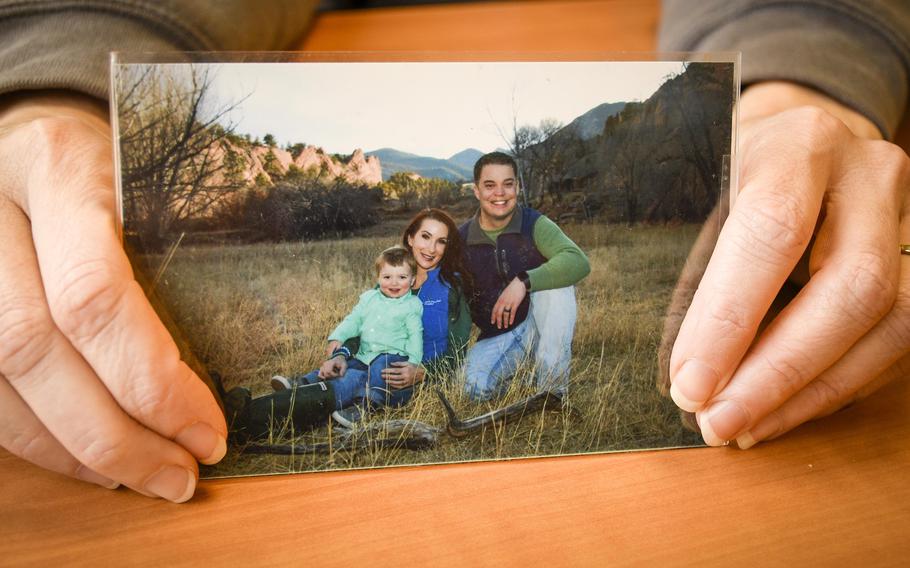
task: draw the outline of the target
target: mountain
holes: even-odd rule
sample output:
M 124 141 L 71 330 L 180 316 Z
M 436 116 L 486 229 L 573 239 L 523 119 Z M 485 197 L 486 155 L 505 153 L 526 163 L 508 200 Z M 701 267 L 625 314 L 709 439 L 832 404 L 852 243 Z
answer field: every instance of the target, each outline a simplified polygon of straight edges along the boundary
M 474 148 L 469 148 L 459 152 L 448 158 L 448 161 L 468 170 L 469 172 L 473 172 L 474 165 L 479 158 L 485 154 L 483 152 Z
M 681 73 L 667 79 L 646 101 L 599 105 L 578 118 L 543 142 L 526 148 L 524 183 L 532 203 L 545 214 L 558 218 L 604 219 L 608 222 L 639 223 L 702 222 L 711 211 L 721 195 L 727 160 L 730 153 L 734 92 L 732 63 L 693 63 Z
M 413 172 L 423 177 L 443 178 L 452 181 L 459 181 L 472 178 L 473 161 L 470 168 L 448 160 L 421 156 L 389 148 L 382 148 L 377 150 L 366 153 L 367 158 L 373 157 L 378 158 L 382 165 L 382 180 L 388 180 L 393 173 L 404 172 Z
M 588 140 L 600 135 L 603 133 L 605 123 L 609 117 L 619 114 L 625 107 L 627 103 L 623 102 L 615 103 L 603 103 L 581 115 L 565 126 L 562 130 L 570 130 L 583 140 Z

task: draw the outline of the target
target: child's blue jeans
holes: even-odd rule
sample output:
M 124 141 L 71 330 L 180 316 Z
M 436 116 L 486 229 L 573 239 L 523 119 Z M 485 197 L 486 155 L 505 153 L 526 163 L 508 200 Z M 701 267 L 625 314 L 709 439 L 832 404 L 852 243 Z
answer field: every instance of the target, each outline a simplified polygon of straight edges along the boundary
M 368 400 L 373 407 L 380 407 L 385 406 L 398 407 L 407 403 L 413 395 L 413 387 L 394 389 L 387 385 L 381 374 L 382 370 L 391 367 L 391 363 L 407 361 L 408 357 L 395 354 L 380 354 L 372 360 L 369 366 L 356 359 L 349 359 L 346 373 L 335 379 L 330 379 L 334 389 L 336 401 L 336 409 L 342 409 Z M 313 384 L 322 381 L 318 376 L 318 369 L 305 375 L 294 377 L 293 382 L 305 384 Z

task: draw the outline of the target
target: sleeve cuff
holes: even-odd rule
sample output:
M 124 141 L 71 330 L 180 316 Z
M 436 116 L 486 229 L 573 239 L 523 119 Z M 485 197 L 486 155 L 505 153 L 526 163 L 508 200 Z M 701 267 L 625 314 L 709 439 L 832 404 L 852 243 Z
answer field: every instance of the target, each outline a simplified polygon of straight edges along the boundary
M 0 19 L 0 37 L 5 38 L 0 49 L 0 94 L 22 90 L 40 90 L 49 89 L 72 90 L 103 99 L 107 99 L 109 86 L 109 52 L 126 48 L 138 51 L 172 51 L 181 47 L 156 35 L 136 21 L 111 14 L 97 13 L 85 14 L 61 12 Z
M 866 116 L 876 124 L 886 138 L 892 138 L 903 115 L 908 95 L 908 67 L 910 63 L 910 47 L 902 29 L 910 26 L 910 10 L 895 5 L 881 8 L 798 2 L 788 4 L 733 1 L 724 3 L 702 2 L 693 11 L 691 2 L 668 2 L 662 29 L 661 48 L 691 51 L 743 51 L 742 80 L 744 85 L 770 80 L 788 81 L 811 87 Z M 687 5 L 690 13 L 683 11 Z
M 307 28 L 317 0 L 271 0 L 265 3 L 246 0 L 220 0 L 216 2 L 198 2 L 127 0 L 83 0 L 79 2 L 29 2 L 0 0 L 0 94 L 23 90 L 72 90 L 100 98 L 107 98 L 109 86 L 109 53 L 113 51 L 146 52 L 235 50 L 268 50 L 292 48 Z

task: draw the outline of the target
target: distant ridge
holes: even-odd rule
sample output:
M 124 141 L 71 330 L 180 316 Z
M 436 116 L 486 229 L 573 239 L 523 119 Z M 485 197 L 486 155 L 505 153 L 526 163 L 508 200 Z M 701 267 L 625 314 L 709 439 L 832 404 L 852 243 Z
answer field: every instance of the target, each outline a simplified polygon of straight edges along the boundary
M 421 156 L 389 148 L 382 148 L 377 150 L 366 152 L 366 156 L 376 156 L 382 164 L 382 177 L 384 181 L 389 179 L 391 175 L 400 172 L 413 172 L 423 177 L 432 177 L 446 179 L 452 181 L 461 181 L 470 179 L 472 176 L 473 160 L 469 168 L 462 164 L 472 151 L 481 155 L 478 151 L 470 149 L 455 154 L 452 158 L 459 157 L 458 161 L 440 159 Z
M 471 180 L 473 176 L 473 165 L 485 153 L 475 148 L 468 148 L 454 154 L 447 159 L 442 159 L 422 156 L 390 148 L 381 148 L 364 153 L 368 157 L 377 157 L 382 165 L 382 178 L 384 182 L 394 174 L 400 172 L 412 172 L 426 178 L 440 178 L 458 182 Z M 557 141 L 563 136 L 573 135 L 587 141 L 602 134 L 607 118 L 620 113 L 627 106 L 624 101 L 614 103 L 603 103 L 576 118 L 554 135 Z
M 586 112 L 575 119 L 562 129 L 573 131 L 583 140 L 588 140 L 600 135 L 603 133 L 605 122 L 609 117 L 620 113 L 626 106 L 627 102 L 617 102 L 615 103 L 604 103 Z
M 485 154 L 481 151 L 474 148 L 469 148 L 459 152 L 448 158 L 448 161 L 468 170 L 472 178 L 473 176 L 473 169 L 474 165 L 479 158 Z

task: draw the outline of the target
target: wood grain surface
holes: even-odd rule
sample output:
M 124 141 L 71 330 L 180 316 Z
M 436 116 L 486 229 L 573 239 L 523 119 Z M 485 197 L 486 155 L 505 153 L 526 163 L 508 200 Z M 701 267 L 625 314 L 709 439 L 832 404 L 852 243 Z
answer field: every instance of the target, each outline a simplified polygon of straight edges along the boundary
M 676 450 L 491 463 L 204 481 L 191 502 L 177 506 L 122 490 L 112 492 L 48 473 L 6 454 L 0 456 L 0 525 L 3 535 L 0 564 L 149 564 L 402 566 L 583 565 L 779 564 L 788 565 L 905 565 L 910 551 L 910 489 L 907 482 L 910 453 L 907 414 L 910 384 L 905 380 L 836 415 L 807 426 L 775 442 L 744 451 L 729 448 Z
M 319 17 L 302 45 L 302 49 L 325 51 L 391 50 L 462 51 L 480 50 L 485 51 L 654 51 L 658 16 L 657 0 L 552 1 L 489 2 L 329 13 Z
M 108 491 L 46 472 L 0 451 L 0 565 L 183 565 L 416 566 L 789 565 L 906 565 L 910 552 L 910 423 L 910 382 L 905 380 L 842 412 L 804 427 L 778 441 L 743 452 L 730 448 L 679 450 L 370 471 L 203 481 L 191 503 L 175 505 L 122 490 Z M 657 3 L 625 1 L 519 2 L 392 9 L 327 14 L 318 19 L 302 47 L 315 50 L 630 50 L 653 50 Z

